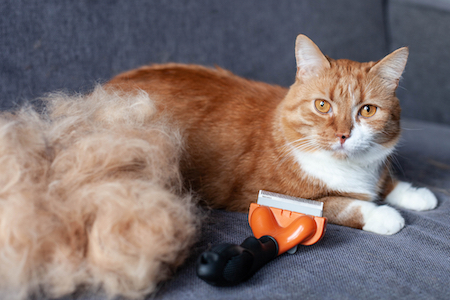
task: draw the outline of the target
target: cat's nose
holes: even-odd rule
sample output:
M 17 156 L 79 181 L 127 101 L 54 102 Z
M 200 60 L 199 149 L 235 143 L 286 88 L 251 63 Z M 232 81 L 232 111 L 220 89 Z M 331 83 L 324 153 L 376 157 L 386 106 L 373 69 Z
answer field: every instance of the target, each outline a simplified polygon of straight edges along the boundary
M 340 140 L 341 145 L 343 145 L 348 138 L 350 137 L 350 133 L 346 132 L 347 133 L 337 133 L 335 134 Z

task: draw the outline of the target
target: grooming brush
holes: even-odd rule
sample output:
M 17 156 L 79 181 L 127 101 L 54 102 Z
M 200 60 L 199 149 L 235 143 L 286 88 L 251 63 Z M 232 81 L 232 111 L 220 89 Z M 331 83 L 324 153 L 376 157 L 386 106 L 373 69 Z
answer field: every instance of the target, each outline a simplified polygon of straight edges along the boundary
M 324 235 L 327 222 L 326 218 L 322 217 L 323 203 L 264 191 L 259 191 L 257 203 L 251 203 L 248 218 L 254 237 L 248 237 L 241 245 L 231 244 L 220 244 L 203 253 L 197 261 L 197 275 L 208 284 L 219 286 L 232 286 L 248 279 L 263 266 L 271 260 L 285 252 L 294 253 L 299 245 L 311 245 L 319 241 Z

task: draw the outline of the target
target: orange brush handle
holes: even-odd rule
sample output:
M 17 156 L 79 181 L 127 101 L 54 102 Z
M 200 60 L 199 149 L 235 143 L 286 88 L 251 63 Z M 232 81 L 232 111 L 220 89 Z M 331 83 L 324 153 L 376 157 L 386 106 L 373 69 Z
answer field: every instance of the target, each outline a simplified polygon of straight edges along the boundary
M 255 237 L 259 238 L 266 235 L 273 237 L 277 242 L 279 247 L 278 254 L 279 255 L 300 244 L 310 245 L 318 241 L 323 236 L 325 229 L 326 219 L 321 217 L 315 217 L 307 215 L 283 210 L 265 206 L 261 206 L 253 203 L 250 210 L 249 217 L 249 222 Z M 281 223 L 286 226 L 280 226 Z M 277 216 L 279 220 L 277 222 Z
M 326 218 L 307 215 L 277 208 L 252 203 L 250 207 L 249 216 L 249 222 L 255 237 L 249 237 L 241 245 L 231 244 L 220 244 L 203 253 L 197 261 L 197 275 L 206 282 L 212 285 L 223 286 L 235 285 L 249 278 L 263 266 L 278 255 L 285 252 L 299 244 L 306 245 L 311 245 L 320 240 L 325 231 L 326 223 Z

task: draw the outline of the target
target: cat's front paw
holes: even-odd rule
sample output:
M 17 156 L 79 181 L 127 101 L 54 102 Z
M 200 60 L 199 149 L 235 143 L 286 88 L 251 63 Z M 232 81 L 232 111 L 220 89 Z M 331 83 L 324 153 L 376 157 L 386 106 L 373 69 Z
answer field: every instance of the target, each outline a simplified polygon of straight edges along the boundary
M 405 225 L 405 221 L 398 211 L 391 207 L 387 206 L 378 206 L 365 215 L 365 224 L 362 229 L 366 231 L 374 232 L 374 233 L 386 235 L 391 235 L 396 233 L 402 229 Z
M 421 211 L 433 209 L 437 206 L 438 201 L 434 194 L 430 190 L 426 188 L 417 188 L 413 187 L 410 183 L 403 182 L 399 182 L 392 192 L 385 199 L 387 203 L 400 207 L 408 209 L 417 211 Z

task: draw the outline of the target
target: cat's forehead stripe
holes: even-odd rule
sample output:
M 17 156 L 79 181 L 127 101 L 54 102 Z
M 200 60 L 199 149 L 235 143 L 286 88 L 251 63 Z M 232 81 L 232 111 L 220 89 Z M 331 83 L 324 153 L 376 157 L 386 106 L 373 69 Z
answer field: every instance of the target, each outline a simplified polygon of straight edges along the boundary
M 358 106 L 364 102 L 366 94 L 365 89 L 365 78 L 364 70 L 360 70 L 360 72 L 354 71 L 357 74 L 348 74 L 348 70 L 344 70 L 347 72 L 337 72 L 343 69 L 337 71 L 334 81 L 328 88 L 328 96 L 331 101 L 335 102 L 337 101 L 345 103 L 348 99 L 352 106 Z

